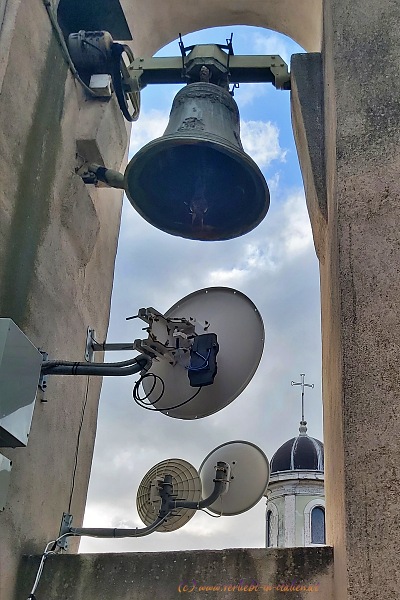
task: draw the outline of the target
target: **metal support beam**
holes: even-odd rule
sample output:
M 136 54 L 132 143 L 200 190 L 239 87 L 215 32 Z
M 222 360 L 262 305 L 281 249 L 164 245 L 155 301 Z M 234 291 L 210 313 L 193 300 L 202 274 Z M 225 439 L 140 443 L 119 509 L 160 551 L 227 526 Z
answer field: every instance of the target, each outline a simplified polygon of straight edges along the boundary
M 201 65 L 218 64 L 227 70 L 228 83 L 255 83 L 268 82 L 273 84 L 278 89 L 290 90 L 290 76 L 287 65 L 279 55 L 244 55 L 238 56 L 234 55 L 229 57 L 229 66 L 227 62 L 228 55 L 217 48 L 219 52 L 218 56 L 209 51 L 201 56 L 193 55 L 194 49 L 184 60 L 180 57 L 137 58 L 128 66 L 129 80 L 124 82 L 133 91 L 138 91 L 150 84 L 163 84 L 168 83 L 175 84 L 191 82 L 190 71 L 194 64 L 201 61 Z M 205 51 L 201 46 L 197 46 L 199 53 Z M 225 57 L 224 62 L 220 59 L 220 54 Z

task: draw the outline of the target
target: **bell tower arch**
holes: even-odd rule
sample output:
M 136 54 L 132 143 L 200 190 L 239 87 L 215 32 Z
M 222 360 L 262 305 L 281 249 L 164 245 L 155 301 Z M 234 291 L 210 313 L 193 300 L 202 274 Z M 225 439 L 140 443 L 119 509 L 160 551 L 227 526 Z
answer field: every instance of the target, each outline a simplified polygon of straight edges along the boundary
M 178 33 L 185 34 L 212 27 L 232 25 L 248 25 L 261 27 L 282 33 L 292 38 L 308 52 L 319 52 L 322 44 L 322 0 L 220 0 L 216 3 L 205 0 L 183 2 L 179 0 L 172 0 L 168 3 L 155 0 L 146 3 L 146 12 L 140 3 L 129 0 L 122 0 L 122 5 L 133 34 L 134 52 L 148 55 L 153 53 L 176 38 Z

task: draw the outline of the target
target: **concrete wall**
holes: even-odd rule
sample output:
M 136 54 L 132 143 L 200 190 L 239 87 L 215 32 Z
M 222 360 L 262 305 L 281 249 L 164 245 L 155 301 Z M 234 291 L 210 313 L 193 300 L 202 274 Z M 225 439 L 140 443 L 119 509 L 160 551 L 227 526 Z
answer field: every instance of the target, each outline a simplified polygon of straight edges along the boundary
M 50 557 L 46 562 L 41 581 L 37 591 L 37 598 L 72 600 L 152 600 L 160 598 L 164 600 L 174 600 L 178 597 L 231 599 L 242 598 L 244 592 L 251 592 L 251 598 L 281 599 L 287 595 L 293 600 L 333 600 L 333 555 L 331 547 L 317 548 L 266 549 L 234 549 L 219 551 L 166 552 L 162 553 L 138 553 L 83 555 L 66 555 Z M 16 600 L 26 598 L 34 581 L 39 557 L 26 557 L 21 568 Z M 298 586 L 306 587 L 308 591 L 295 591 Z
M 400 296 L 400 252 L 399 235 L 400 213 L 400 121 L 398 64 L 400 59 L 400 4 L 388 0 L 378 4 L 368 0 L 351 7 L 345 2 L 332 3 L 332 13 L 326 15 L 326 28 L 332 31 L 335 23 L 340 24 L 340 34 L 329 36 L 327 49 L 336 84 L 326 91 L 327 108 L 336 103 L 336 121 L 335 176 L 328 184 L 328 213 L 327 260 L 321 269 L 322 305 L 326 323 L 323 338 L 323 364 L 325 408 L 325 447 L 331 458 L 327 463 L 326 493 L 329 506 L 338 506 L 336 513 L 328 511 L 329 542 L 338 545 L 337 560 L 347 564 L 348 579 L 347 590 L 350 598 L 392 598 L 398 595 L 400 524 L 398 501 L 400 489 L 400 413 L 397 408 L 400 394 L 398 300 Z M 337 590 L 345 589 L 344 568 L 337 572 Z
M 123 0 L 138 54 L 150 54 L 181 33 L 222 24 L 254 24 L 291 34 L 307 51 L 322 52 L 320 73 L 313 69 L 314 85 L 305 100 L 315 111 L 314 142 L 320 159 L 312 148 L 294 78 L 293 115 L 315 242 L 321 264 L 325 470 L 328 541 L 335 546 L 335 599 L 391 599 L 398 596 L 399 497 L 399 446 L 400 412 L 397 408 L 400 393 L 398 300 L 399 296 L 400 150 L 399 78 L 400 48 L 400 5 L 393 0 L 325 0 L 324 4 L 316 0 L 184 0 Z M 30 337 L 54 356 L 81 357 L 85 325 L 92 324 L 102 337 L 106 327 L 119 208 L 113 193 L 102 192 L 91 197 L 73 174 L 77 115 L 85 99 L 69 74 L 52 37 L 47 15 L 40 0 L 8 1 L 0 34 L 1 135 L 0 258 L 2 270 L 1 314 L 13 317 Z M 78 380 L 66 382 L 52 381 L 46 405 L 37 405 L 29 448 L 5 453 L 14 460 L 13 484 L 9 508 L 0 516 L 3 586 L 19 553 L 36 551 L 54 534 L 61 509 L 68 502 L 72 464 L 71 440 L 76 440 L 86 385 Z M 82 512 L 93 441 L 99 382 L 91 381 L 73 513 L 79 518 Z M 325 170 L 325 181 L 317 181 L 315 168 Z
M 115 167 L 119 168 L 124 158 L 128 137 L 125 125 L 114 101 L 107 103 L 88 100 L 72 76 L 53 32 L 42 0 L 15 1 L 4 3 L 0 31 L 0 316 L 12 318 L 34 344 L 48 352 L 51 358 L 83 360 L 87 325 L 95 327 L 101 340 L 106 335 L 122 195 L 112 190 L 89 190 L 75 173 L 77 140 L 84 133 L 101 144 L 106 137 Z M 99 378 L 50 377 L 44 403 L 37 399 L 28 448 L 0 449 L 13 463 L 10 494 L 6 508 L 0 515 L 0 598 L 6 600 L 11 599 L 17 565 L 22 554 L 42 552 L 46 542 L 58 533 L 61 512 L 71 503 L 72 512 L 81 520 L 84 509 L 96 427 L 97 406 L 101 383 Z M 87 401 L 80 441 L 74 492 L 71 499 L 72 477 L 83 405 Z
M 139 0 L 120 0 L 132 31 L 134 40 L 133 45 L 136 53 L 140 52 L 145 55 L 152 55 L 160 48 L 177 38 L 179 33 L 184 34 L 206 28 L 227 25 L 253 25 L 278 31 L 291 37 L 309 52 L 320 51 L 322 36 L 322 0 L 184 0 L 167 0 L 148 0 L 145 5 Z
M 400 293 L 399 195 L 400 128 L 398 63 L 400 59 L 400 5 L 396 2 L 330 0 L 324 3 L 324 35 L 322 61 L 312 57 L 296 57 L 292 63 L 293 88 L 292 95 L 295 130 L 315 242 L 320 261 L 322 308 L 325 487 L 327 510 L 327 541 L 335 547 L 335 598 L 390 599 L 398 596 L 398 551 L 400 540 L 398 501 L 400 486 L 400 414 L 397 407 L 400 393 L 398 300 Z M 325 197 L 321 183 L 321 171 L 324 179 Z M 317 172 L 318 156 L 321 169 Z

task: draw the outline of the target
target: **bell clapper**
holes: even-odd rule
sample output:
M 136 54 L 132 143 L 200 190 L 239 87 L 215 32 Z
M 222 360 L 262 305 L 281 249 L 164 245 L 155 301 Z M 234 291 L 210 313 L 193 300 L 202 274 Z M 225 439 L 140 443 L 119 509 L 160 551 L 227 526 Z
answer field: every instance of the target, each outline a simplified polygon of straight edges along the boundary
M 192 216 L 192 227 L 202 229 L 204 224 L 204 216 L 208 210 L 208 204 L 205 195 L 205 179 L 203 173 L 197 177 L 195 187 L 195 191 L 194 195 L 189 204 L 189 210 Z

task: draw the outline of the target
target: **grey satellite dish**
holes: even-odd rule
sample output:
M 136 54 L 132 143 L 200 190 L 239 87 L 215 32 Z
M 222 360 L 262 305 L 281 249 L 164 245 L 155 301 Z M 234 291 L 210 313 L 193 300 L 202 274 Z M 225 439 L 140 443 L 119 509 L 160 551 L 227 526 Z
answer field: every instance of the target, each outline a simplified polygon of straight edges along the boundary
M 181 419 L 194 419 L 208 416 L 217 412 L 232 402 L 246 387 L 255 373 L 262 355 L 264 343 L 264 326 L 259 312 L 251 300 L 241 292 L 227 287 L 213 287 L 197 291 L 183 298 L 164 314 L 169 318 L 185 318 L 196 322 L 196 333 L 216 333 L 220 351 L 217 355 L 217 372 L 213 384 L 202 387 L 195 397 L 187 403 L 177 407 L 193 396 L 198 389 L 190 386 L 188 375 L 189 355 L 185 355 L 181 361 L 172 366 L 167 361 L 153 362 L 150 372 L 159 376 L 164 383 L 164 389 L 159 379 L 155 384 L 152 377 L 143 380 L 143 388 L 150 402 L 155 402 L 154 406 L 168 416 Z
M 191 464 L 184 460 L 180 459 L 170 459 L 160 462 L 149 470 L 140 483 L 137 494 L 136 503 L 139 516 L 145 525 L 149 525 L 154 522 L 157 517 L 161 501 L 157 492 L 157 480 L 162 480 L 166 474 L 171 475 L 174 494 L 177 499 L 182 499 L 197 502 L 201 501 L 202 488 L 199 474 L 195 468 Z M 163 532 L 170 532 L 178 529 L 185 525 L 194 515 L 196 511 L 191 509 L 174 509 L 175 516 L 169 517 L 165 523 L 156 530 Z
M 219 497 L 209 508 L 215 514 L 228 516 L 240 514 L 255 506 L 264 494 L 269 482 L 270 469 L 268 459 L 264 453 L 258 446 L 246 441 L 231 441 L 217 447 L 205 458 L 200 467 L 199 472 L 202 483 L 203 497 L 207 497 L 213 489 L 213 481 L 215 470 L 215 464 L 219 461 L 223 461 L 229 464 L 231 468 L 229 489 L 226 494 Z

